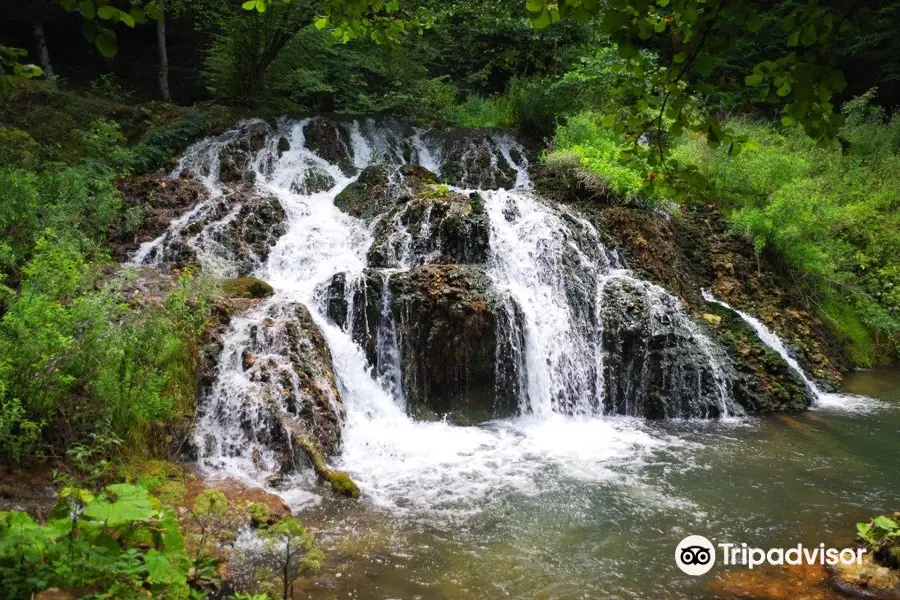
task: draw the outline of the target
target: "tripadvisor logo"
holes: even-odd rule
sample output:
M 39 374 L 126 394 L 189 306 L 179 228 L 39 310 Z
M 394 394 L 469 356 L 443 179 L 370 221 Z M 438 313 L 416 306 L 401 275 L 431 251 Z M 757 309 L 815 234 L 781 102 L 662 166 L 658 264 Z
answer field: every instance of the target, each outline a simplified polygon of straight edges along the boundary
M 681 570 L 688 575 L 697 576 L 705 574 L 712 568 L 715 563 L 715 548 L 711 541 L 702 536 L 696 535 L 692 535 L 683 539 L 678 545 L 675 552 L 675 557 L 676 563 Z
M 802 564 L 813 565 L 861 564 L 865 549 L 843 548 L 845 549 L 826 548 L 824 544 L 807 548 L 801 544 L 788 548 L 771 548 L 767 550 L 760 548 L 750 547 L 745 543 L 738 544 L 730 543 L 719 543 L 715 545 L 704 536 L 692 535 L 683 539 L 676 548 L 675 553 L 676 564 L 684 573 L 694 576 L 702 575 L 711 570 L 716 561 L 716 546 L 722 551 L 722 564 L 726 566 L 745 566 L 751 569 L 765 564 L 774 565 L 798 565 Z

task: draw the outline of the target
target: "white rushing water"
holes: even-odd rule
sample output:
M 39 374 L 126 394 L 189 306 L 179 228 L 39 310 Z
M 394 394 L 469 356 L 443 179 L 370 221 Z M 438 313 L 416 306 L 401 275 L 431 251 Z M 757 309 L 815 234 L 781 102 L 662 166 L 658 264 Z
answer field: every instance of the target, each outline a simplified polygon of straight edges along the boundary
M 876 400 L 865 397 L 846 394 L 832 393 L 822 389 L 802 368 L 797 361 L 788 351 L 781 339 L 757 318 L 735 308 L 714 296 L 706 290 L 701 290 L 702 295 L 705 300 L 719 305 L 735 313 L 751 327 L 761 341 L 780 356 L 804 383 L 814 398 L 814 407 L 853 411 L 863 411 L 870 410 L 878 404 Z
M 333 460 L 334 466 L 348 471 L 371 501 L 386 507 L 470 511 L 509 487 L 528 493 L 540 489 L 542 474 L 552 469 L 569 477 L 600 480 L 615 476 L 622 464 L 637 462 L 678 440 L 656 433 L 639 418 L 605 416 L 612 401 L 618 413 L 637 414 L 648 362 L 622 365 L 635 370 L 636 383 L 619 386 L 614 398 L 607 398 L 609 348 L 604 343 L 609 300 L 625 294 L 648 315 L 646 336 L 676 331 L 675 337 L 692 349 L 695 363 L 673 368 L 671 385 L 682 399 L 672 416 L 741 414 L 731 399 L 720 352 L 665 290 L 635 277 L 604 245 L 590 222 L 539 200 L 531 191 L 523 150 L 508 135 L 496 134 L 476 143 L 491 157 L 488 175 L 476 171 L 478 152 L 463 141 L 438 142 L 428 131 L 401 131 L 369 121 L 341 125 L 352 168 L 327 161 L 307 147 L 306 122 L 281 122 L 252 160 L 254 191 L 277 198 L 286 214 L 286 231 L 251 273 L 272 284 L 277 294 L 231 323 L 210 393 L 202 401 L 195 437 L 201 462 L 207 470 L 262 484 L 280 468 L 266 421 L 274 403 L 282 413 L 297 411 L 285 404 L 283 388 L 290 385 L 302 398 L 298 377 L 281 351 L 286 341 L 277 326 L 293 319 L 292 302 L 305 305 L 326 339 L 344 406 L 341 452 Z M 466 191 L 508 180 L 510 189 L 480 190 L 490 224 L 490 253 L 487 270 L 512 323 L 521 322 L 524 342 L 510 341 L 520 384 L 519 417 L 465 428 L 442 422 L 417 422 L 407 415 L 402 389 L 397 335 L 383 296 L 377 343 L 378 364 L 370 364 L 350 333 L 328 320 L 319 290 L 336 274 L 346 272 L 348 289 L 359 283 L 373 238 L 371 226 L 335 208 L 334 199 L 370 163 L 413 161 L 437 173 L 447 169 L 449 155 L 461 156 L 457 189 Z M 227 208 L 229 190 L 220 180 L 221 149 L 241 136 L 237 130 L 195 145 L 185 155 L 176 173 L 191 170 L 207 185 L 212 197 L 172 223 L 168 232 L 138 249 L 133 262 L 157 262 L 193 221 L 209 213 L 203 233 L 181 242 L 193 248 L 207 271 L 230 275 L 229 253 L 221 251 L 221 232 L 235 217 L 236 208 Z M 398 273 L 434 257 L 412 257 L 412 237 L 401 234 L 388 245 L 401 251 L 392 259 Z M 287 499 L 298 504 L 310 500 L 311 477 L 302 473 L 281 488 Z M 301 191 L 315 177 L 332 182 L 313 194 Z M 289 150 L 280 149 L 282 137 L 289 143 Z M 248 351 L 256 362 L 247 367 Z M 279 377 L 262 376 L 262 368 Z

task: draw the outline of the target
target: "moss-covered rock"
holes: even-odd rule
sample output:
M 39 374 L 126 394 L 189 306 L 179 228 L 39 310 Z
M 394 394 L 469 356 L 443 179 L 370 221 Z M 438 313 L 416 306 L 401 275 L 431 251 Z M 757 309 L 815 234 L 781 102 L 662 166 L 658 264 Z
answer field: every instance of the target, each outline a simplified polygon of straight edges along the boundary
M 185 213 L 194 206 L 208 200 L 209 192 L 200 181 L 192 179 L 173 179 L 160 173 L 151 173 L 127 178 L 118 182 L 117 186 L 122 193 L 124 203 L 140 214 L 140 221 L 134 229 L 119 227 L 109 233 L 113 257 L 123 261 L 143 243 L 153 241 L 169 228 L 171 222 Z
M 365 168 L 360 174 L 356 181 L 347 186 L 335 199 L 335 206 L 352 216 L 366 220 L 370 220 L 396 206 L 404 203 L 415 197 L 428 186 L 437 184 L 437 176 L 421 167 L 414 165 L 393 165 L 377 164 Z
M 273 196 L 261 195 L 245 188 L 239 188 L 226 195 L 201 205 L 190 221 L 179 227 L 166 232 L 161 244 L 154 248 L 146 258 L 181 265 L 197 261 L 198 253 L 203 253 L 205 264 L 218 274 L 242 277 L 248 276 L 266 261 L 272 248 L 286 231 L 286 214 L 279 200 Z
M 428 185 L 413 199 L 391 210 L 378 220 L 374 229 L 374 239 L 368 254 L 369 266 L 389 268 L 432 263 L 447 264 L 469 264 L 486 262 L 489 248 L 489 224 L 482 198 L 476 193 L 464 195 L 453 192 L 444 186 Z
M 725 345 L 738 371 L 739 379 L 733 387 L 734 398 L 750 413 L 778 411 L 798 411 L 807 409 L 814 400 L 804 383 L 777 353 L 760 341 L 753 329 L 734 312 L 716 303 L 708 302 L 702 306 L 702 316 L 716 336 Z
M 510 326 L 508 312 L 502 308 L 483 269 L 473 265 L 429 265 L 394 274 L 371 268 L 360 277 L 349 280 L 345 274 L 334 277 L 327 291 L 326 300 L 330 318 L 350 331 L 378 372 L 388 375 L 385 356 L 379 354 L 379 337 L 384 342 L 387 336 L 395 339 L 401 377 L 400 382 L 409 413 L 418 418 L 447 417 L 460 424 L 469 424 L 516 414 L 519 378 L 498 376 L 496 365 L 498 355 L 503 356 L 509 331 L 520 332 L 522 328 Z
M 271 296 L 275 293 L 271 285 L 259 279 L 251 277 L 245 278 L 238 278 L 226 280 L 222 283 L 223 292 L 227 298 L 262 298 Z

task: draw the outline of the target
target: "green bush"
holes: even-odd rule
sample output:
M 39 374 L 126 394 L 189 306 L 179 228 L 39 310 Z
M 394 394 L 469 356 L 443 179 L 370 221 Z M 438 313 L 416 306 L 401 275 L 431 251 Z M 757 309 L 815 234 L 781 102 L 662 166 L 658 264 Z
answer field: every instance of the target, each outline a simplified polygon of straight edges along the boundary
M 559 127 L 553 141 L 553 150 L 545 154 L 543 161 L 549 166 L 569 170 L 577 159 L 580 163 L 580 168 L 599 179 L 608 189 L 614 201 L 621 202 L 633 202 L 639 200 L 644 184 L 643 176 L 633 165 L 619 163 L 619 138 L 601 124 L 599 115 L 585 111 L 573 117 L 563 126 Z
M 151 303 L 137 309 L 125 304 L 121 289 L 128 281 L 116 278 L 97 289 L 95 272 L 75 245 L 44 237 L 37 244 L 34 258 L 23 269 L 24 278 L 17 294 L 11 298 L 0 323 L 0 388 L 3 411 L 0 435 L 15 442 L 2 448 L 9 459 L 18 459 L 41 442 L 50 446 L 66 446 L 89 435 L 101 427 L 129 442 L 133 453 L 159 451 L 158 433 L 165 424 L 188 411 L 194 400 L 197 344 L 205 323 L 207 307 L 203 289 L 186 277 L 159 305 Z
M 842 132 L 843 143 L 823 148 L 796 129 L 783 130 L 765 122 L 733 120 L 729 123 L 739 134 L 748 135 L 760 145 L 759 150 L 731 157 L 725 149 L 710 150 L 702 138 L 686 138 L 673 153 L 678 159 L 699 166 L 714 188 L 717 201 L 728 213 L 738 231 L 752 238 L 758 252 L 771 251 L 778 255 L 795 275 L 794 281 L 810 297 L 838 338 L 844 341 L 853 362 L 862 367 L 889 361 L 900 353 L 900 241 L 900 181 L 895 177 L 900 165 L 900 117 L 886 120 L 881 110 L 870 107 L 871 95 L 852 101 L 844 108 L 849 118 Z
M 40 591 L 50 588 L 90 588 L 99 596 L 113 598 L 135 598 L 147 595 L 184 600 L 192 596 L 187 577 L 192 564 L 186 553 L 184 540 L 173 510 L 160 508 L 159 502 L 140 487 L 126 484 L 113 484 L 96 494 L 86 489 L 68 487 L 62 490 L 60 501 L 43 525 L 22 512 L 0 512 L 0 591 L 5 598 L 28 598 Z

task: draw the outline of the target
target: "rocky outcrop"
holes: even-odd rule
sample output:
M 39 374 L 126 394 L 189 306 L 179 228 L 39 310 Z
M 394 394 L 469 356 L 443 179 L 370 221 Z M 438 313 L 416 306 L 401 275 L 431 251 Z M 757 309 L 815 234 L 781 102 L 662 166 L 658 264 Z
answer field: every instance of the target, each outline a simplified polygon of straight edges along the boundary
M 209 266 L 220 265 L 219 274 L 246 277 L 266 261 L 272 248 L 286 231 L 286 216 L 280 201 L 273 196 L 261 195 L 250 189 L 241 188 L 213 200 L 199 208 L 193 218 L 181 228 L 170 230 L 160 245 L 153 249 L 147 258 L 156 262 L 172 263 L 180 265 L 195 262 L 201 252 Z
M 410 413 L 419 418 L 446 416 L 458 423 L 473 423 L 514 414 L 517 406 L 518 389 L 512 384 L 498 387 L 495 366 L 498 354 L 502 355 L 508 327 L 497 305 L 498 301 L 482 268 L 468 265 L 431 265 L 396 273 L 368 270 L 360 277 L 349 281 L 346 275 L 335 276 L 326 292 L 329 318 L 352 332 L 383 380 L 397 376 Z
M 336 384 L 330 352 L 324 338 L 306 308 L 302 304 L 291 303 L 273 306 L 264 320 L 250 329 L 250 340 L 241 357 L 242 365 L 250 381 L 262 383 L 264 392 L 269 395 L 270 417 L 266 428 L 283 456 L 284 468 L 289 469 L 298 458 L 292 447 L 290 436 L 304 435 L 316 441 L 319 451 L 327 455 L 336 452 L 340 445 L 340 424 L 344 417 L 342 400 Z
M 243 125 L 235 137 L 222 146 L 219 157 L 219 180 L 224 183 L 234 183 L 241 182 L 252 183 L 255 179 L 255 171 L 250 167 L 254 155 L 265 147 L 268 138 L 274 134 L 274 130 L 265 122 L 253 121 Z
M 434 174 L 421 167 L 413 165 L 391 165 L 380 164 L 367 167 L 362 171 L 356 181 L 347 186 L 335 199 L 335 206 L 352 216 L 366 220 L 370 220 L 383 213 L 414 198 L 439 180 Z
M 759 413 L 777 411 L 798 411 L 807 409 L 812 404 L 813 398 L 804 383 L 776 352 L 761 342 L 751 327 L 734 312 L 716 303 L 706 302 L 702 308 L 702 317 L 726 348 L 737 372 L 738 384 L 734 386 L 735 399 L 750 413 Z
M 345 176 L 349 177 L 355 174 L 354 158 L 349 130 L 339 122 L 333 122 L 324 118 L 310 120 L 306 125 L 303 131 L 307 148 L 329 163 L 338 165 Z
M 676 299 L 646 282 L 629 278 L 615 278 L 603 283 L 600 327 L 604 357 L 603 365 L 604 413 L 637 416 L 654 419 L 686 417 L 716 418 L 735 411 L 730 399 L 731 366 L 718 349 L 707 341 L 698 327 L 681 309 Z
M 523 167 L 529 163 L 512 139 L 499 132 L 482 129 L 454 128 L 429 131 L 425 136 L 429 144 L 439 149 L 440 171 L 441 181 L 456 186 L 469 189 L 486 189 L 513 188 L 517 181 L 518 172 L 509 162 Z
M 374 230 L 374 240 L 368 252 L 368 264 L 373 267 L 392 268 L 403 266 L 431 264 L 478 264 L 486 262 L 489 248 L 489 222 L 484 210 L 483 201 L 477 193 L 466 195 L 458 194 L 440 186 L 436 186 L 421 193 L 414 199 L 383 214 L 376 224 Z
M 151 173 L 120 180 L 117 184 L 127 207 L 140 217 L 139 223 L 128 229 L 121 227 L 110 232 L 110 240 L 113 257 L 122 262 L 143 243 L 154 240 L 167 230 L 171 222 L 198 204 L 207 200 L 209 196 L 208 190 L 198 181 L 193 179 L 171 178 L 162 173 Z
M 684 206 L 674 218 L 639 209 L 577 202 L 574 206 L 608 236 L 610 241 L 623 256 L 629 267 L 647 279 L 658 283 L 679 296 L 699 319 L 707 309 L 699 291 L 704 288 L 730 304 L 758 318 L 779 336 L 806 371 L 828 387 L 838 386 L 846 360 L 825 325 L 774 259 L 755 254 L 752 242 L 732 232 L 726 219 L 715 207 L 702 205 Z M 774 379 L 761 382 L 762 389 L 777 389 L 778 373 Z M 730 340 L 721 338 L 727 346 Z M 717 337 L 719 330 L 712 329 Z

